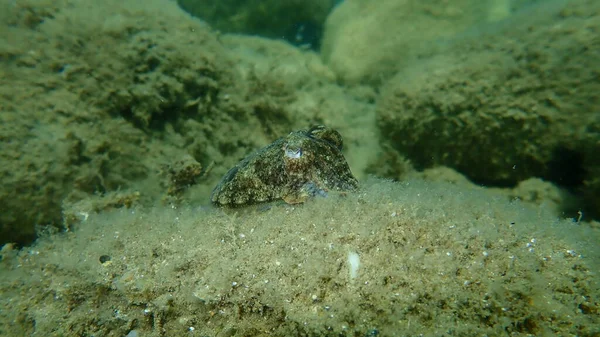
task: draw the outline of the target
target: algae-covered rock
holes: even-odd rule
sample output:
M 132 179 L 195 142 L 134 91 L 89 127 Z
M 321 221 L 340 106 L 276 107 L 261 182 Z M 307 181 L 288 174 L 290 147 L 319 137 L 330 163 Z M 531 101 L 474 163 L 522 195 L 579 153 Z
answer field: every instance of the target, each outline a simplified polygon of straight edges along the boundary
M 450 330 L 454 336 L 540 336 L 594 336 L 600 323 L 597 272 L 600 258 L 597 246 L 600 228 L 560 219 L 542 209 L 500 199 L 484 190 L 443 183 L 427 183 L 417 180 L 395 183 L 372 179 L 362 183 L 361 192 L 315 200 L 300 206 L 263 208 L 234 214 L 194 207 L 144 207 L 92 215 L 67 234 L 46 235 L 30 248 L 17 253 L 10 244 L 0 251 L 0 335 L 8 337 L 31 335 L 60 335 L 128 336 L 133 329 L 141 336 L 419 336 L 435 336 Z
M 423 52 L 433 40 L 444 37 L 449 37 L 468 28 L 477 23 L 487 21 L 492 4 L 503 3 L 507 1 L 477 0 L 443 1 L 439 0 L 387 0 L 381 1 L 355 0 L 344 2 L 335 8 L 326 20 L 322 49 L 322 55 L 325 61 L 344 82 L 351 83 L 365 82 L 376 83 L 390 76 L 393 72 L 410 64 L 418 53 Z
M 5 206 L 0 213 L 0 243 L 9 242 L 29 243 L 35 236 L 35 226 L 71 224 L 71 213 L 93 213 L 95 208 L 82 209 L 80 201 L 91 196 L 109 198 L 115 192 L 139 196 L 135 203 L 150 205 L 159 200 L 172 200 L 173 185 L 165 184 L 160 172 L 176 163 L 189 159 L 200 167 L 212 169 L 194 186 L 176 186 L 178 200 L 199 204 L 209 203 L 210 190 L 227 170 L 248 153 L 295 129 L 326 122 L 349 136 L 348 152 L 363 138 L 358 132 L 347 132 L 352 116 L 362 115 L 363 106 L 332 81 L 333 77 L 316 54 L 293 47 L 289 44 L 256 37 L 218 35 L 203 22 L 188 15 L 173 2 L 164 0 L 95 2 L 26 0 L 0 4 L 0 73 L 1 121 L 0 130 L 0 203 Z M 369 103 L 370 129 L 375 130 L 373 105 Z M 79 205 L 75 211 L 69 205 Z
M 538 177 L 586 194 L 588 207 L 598 203 L 599 194 L 589 191 L 597 191 L 598 151 L 600 140 L 598 129 L 600 96 L 600 82 L 597 77 L 600 70 L 600 45 L 593 31 L 600 29 L 600 11 L 597 2 L 579 1 L 561 12 L 545 13 L 546 20 L 529 15 L 517 17 L 497 31 L 457 41 L 438 56 L 426 60 L 409 70 L 402 71 L 386 84 L 378 104 L 378 119 L 383 138 L 398 151 L 409 158 L 418 168 L 445 165 L 456 169 L 475 182 L 500 186 L 512 186 L 531 177 Z
M 140 199 L 151 202 L 161 198 L 156 183 L 161 165 L 176 161 L 190 154 L 207 166 L 237 150 L 238 138 L 215 133 L 230 121 L 224 117 L 231 113 L 242 119 L 249 110 L 244 107 L 235 82 L 227 52 L 205 24 L 188 16 L 173 3 L 162 1 L 147 2 L 141 8 L 137 2 L 110 2 L 87 5 L 77 2 L 52 3 L 41 1 L 22 1 L 2 8 L 9 14 L 5 17 L 2 71 L 4 80 L 0 85 L 0 92 L 3 98 L 1 136 L 4 143 L 0 152 L 2 158 L 0 200 L 5 207 L 0 216 L 1 242 L 13 241 L 24 243 L 33 239 L 35 225 L 62 225 L 62 201 L 75 202 L 90 195 L 128 189 L 142 191 Z M 249 139 L 254 130 L 246 129 L 233 134 Z
M 0 138 L 3 142 L 0 152 L 1 164 L 0 204 L 4 205 L 0 217 L 0 243 L 11 241 L 26 243 L 33 238 L 35 225 L 62 225 L 62 201 L 69 199 L 74 202 L 88 195 L 127 189 L 142 190 L 141 198 L 150 198 L 148 186 L 140 183 L 146 179 L 154 180 L 159 163 L 183 156 L 186 151 L 175 141 L 153 142 L 150 136 L 166 128 L 169 123 L 200 114 L 198 106 L 207 106 L 229 82 L 227 58 L 206 25 L 188 17 L 174 4 L 162 1 L 150 1 L 140 7 L 134 2 L 113 1 L 104 3 L 84 4 L 77 2 L 20 1 L 12 4 L 3 4 L 3 35 L 0 92 L 2 99 Z

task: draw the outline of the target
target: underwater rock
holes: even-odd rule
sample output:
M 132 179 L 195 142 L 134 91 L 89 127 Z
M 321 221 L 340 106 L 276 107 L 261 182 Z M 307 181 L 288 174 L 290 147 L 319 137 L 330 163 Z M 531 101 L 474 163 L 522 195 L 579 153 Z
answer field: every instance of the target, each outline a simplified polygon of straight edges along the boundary
M 445 49 L 444 53 L 422 61 L 411 68 L 400 72 L 383 86 L 377 102 L 377 118 L 382 137 L 399 154 L 406 156 L 418 170 L 442 166 L 453 168 L 474 182 L 488 186 L 511 187 L 533 178 L 540 178 L 584 197 L 583 201 L 569 200 L 562 207 L 575 203 L 589 216 L 597 218 L 600 213 L 600 182 L 597 178 L 600 171 L 600 161 L 597 154 L 600 147 L 600 120 L 598 111 L 600 83 L 597 77 L 600 68 L 598 40 L 581 28 L 600 30 L 600 4 L 579 2 L 574 12 L 562 11 L 560 16 L 553 16 L 548 13 L 559 13 L 557 7 L 535 17 L 535 21 L 524 12 L 513 18 L 514 25 L 506 26 L 497 33 L 466 38 Z M 599 13 L 595 16 L 581 17 L 577 14 L 582 12 Z
M 343 2 L 334 9 L 328 17 L 324 25 L 321 53 L 324 61 L 336 74 L 342 83 L 353 84 L 361 83 L 378 84 L 400 69 L 411 68 L 411 62 L 421 54 L 427 54 L 436 48 L 435 41 L 450 37 L 471 27 L 487 20 L 490 8 L 496 1 L 463 0 L 449 1 L 382 0 L 382 1 L 357 0 Z

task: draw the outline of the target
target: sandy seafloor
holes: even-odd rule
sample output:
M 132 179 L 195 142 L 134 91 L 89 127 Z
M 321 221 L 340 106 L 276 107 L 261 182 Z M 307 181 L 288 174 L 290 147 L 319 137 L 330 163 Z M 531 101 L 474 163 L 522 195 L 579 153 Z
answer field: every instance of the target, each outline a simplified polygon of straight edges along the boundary
M 600 4 L 594 0 L 550 1 L 545 8 L 534 1 L 417 2 L 414 27 L 426 27 L 430 42 L 419 41 L 420 31 L 372 46 L 374 24 L 390 22 L 376 17 L 392 10 L 370 11 L 362 23 L 349 5 L 329 16 L 323 54 L 262 37 L 216 32 L 206 23 L 185 13 L 172 1 L 90 1 L 0 0 L 0 245 L 0 336 L 600 336 L 600 225 L 600 171 L 599 54 Z M 249 153 L 288 133 L 315 124 L 325 124 L 338 130 L 344 139 L 344 154 L 361 187 L 356 192 L 315 198 L 301 205 L 270 204 L 223 210 L 209 205 L 210 191 L 228 169 Z M 357 53 L 344 54 L 349 36 L 335 32 L 353 31 Z M 507 3 L 528 9 L 513 17 L 508 14 Z M 404 6 L 402 1 L 386 0 L 381 8 Z M 468 21 L 448 35 L 437 34 Z M 352 28 L 352 15 L 361 29 Z

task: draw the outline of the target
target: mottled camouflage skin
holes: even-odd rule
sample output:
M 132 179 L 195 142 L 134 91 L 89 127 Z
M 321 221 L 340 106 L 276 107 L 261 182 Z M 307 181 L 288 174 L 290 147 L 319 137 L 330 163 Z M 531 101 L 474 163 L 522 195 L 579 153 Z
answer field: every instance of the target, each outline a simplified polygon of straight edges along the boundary
M 292 132 L 285 137 L 279 138 L 271 144 L 246 157 L 226 174 L 212 192 L 211 199 L 214 204 L 221 206 L 242 206 L 282 199 L 286 202 L 291 204 L 304 202 L 308 197 L 316 195 L 326 195 L 330 191 L 344 191 L 353 190 L 358 187 L 358 182 L 352 174 L 348 165 L 341 151 L 343 144 L 341 135 L 333 129 L 323 126 L 316 126 L 310 129 Z

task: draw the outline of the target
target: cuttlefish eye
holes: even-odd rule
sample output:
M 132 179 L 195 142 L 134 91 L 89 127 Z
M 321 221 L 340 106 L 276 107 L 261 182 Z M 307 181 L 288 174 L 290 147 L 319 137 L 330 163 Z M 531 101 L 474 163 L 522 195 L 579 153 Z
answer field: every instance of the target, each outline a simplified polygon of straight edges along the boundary
M 292 159 L 296 159 L 301 157 L 302 155 L 302 151 L 301 147 L 297 146 L 294 146 L 286 145 L 284 149 L 285 156 Z
M 343 147 L 343 141 L 341 135 L 335 130 L 331 128 L 321 125 L 317 125 L 308 130 L 309 136 L 318 139 L 325 141 L 336 147 L 337 149 L 341 151 Z

